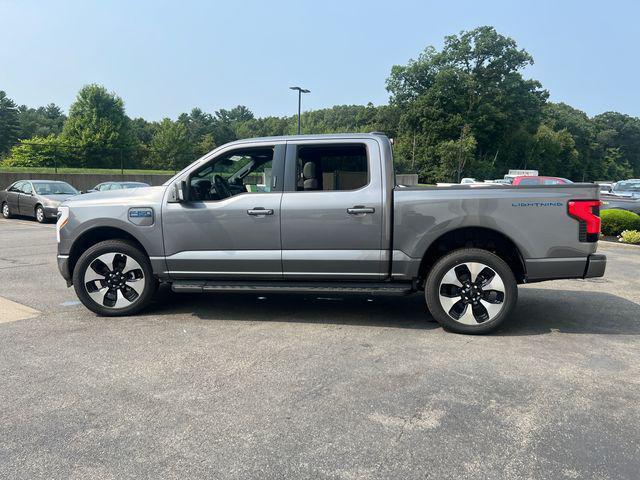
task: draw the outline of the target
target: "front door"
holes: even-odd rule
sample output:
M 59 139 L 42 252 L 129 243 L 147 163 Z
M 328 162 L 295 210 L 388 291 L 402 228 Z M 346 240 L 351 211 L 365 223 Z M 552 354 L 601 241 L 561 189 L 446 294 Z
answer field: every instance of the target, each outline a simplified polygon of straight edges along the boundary
M 371 139 L 355 139 L 352 143 L 342 140 L 338 144 L 330 140 L 314 141 L 290 141 L 287 146 L 286 171 L 286 183 L 282 201 L 282 249 L 283 275 L 285 279 L 358 280 L 378 280 L 386 276 L 382 235 L 383 231 L 383 190 L 380 151 L 377 142 Z
M 283 142 L 278 144 L 270 143 L 256 143 L 241 147 L 229 147 L 217 153 L 183 178 L 188 181 L 190 193 L 188 202 L 174 203 L 165 199 L 162 216 L 167 269 L 171 277 L 177 279 L 185 278 L 220 279 L 238 278 L 249 279 L 282 279 L 280 223 L 280 207 L 282 191 L 285 146 Z

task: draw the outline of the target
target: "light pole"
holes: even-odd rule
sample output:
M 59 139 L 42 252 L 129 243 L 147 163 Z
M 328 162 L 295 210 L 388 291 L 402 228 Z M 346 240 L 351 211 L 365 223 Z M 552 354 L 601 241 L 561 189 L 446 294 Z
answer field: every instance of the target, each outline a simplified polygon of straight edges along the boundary
M 310 93 L 310 90 L 304 89 L 298 86 L 293 86 L 289 88 L 292 90 L 297 90 L 298 92 L 298 128 L 297 130 L 298 136 L 301 132 L 301 97 L 302 93 Z

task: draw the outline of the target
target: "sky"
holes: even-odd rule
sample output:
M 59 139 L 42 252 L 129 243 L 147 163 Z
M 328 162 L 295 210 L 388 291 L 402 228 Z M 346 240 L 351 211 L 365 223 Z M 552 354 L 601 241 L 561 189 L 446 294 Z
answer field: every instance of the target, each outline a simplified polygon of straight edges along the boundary
M 149 0 L 72 1 L 0 0 L 0 88 L 17 103 L 35 107 L 53 102 L 67 111 L 81 86 L 98 82 L 123 98 L 128 115 L 153 120 L 174 118 L 196 106 L 208 112 L 244 104 L 258 116 L 295 114 L 298 99 L 288 86 L 299 85 L 312 91 L 303 97 L 303 111 L 343 104 L 385 104 L 389 98 L 384 82 L 394 64 L 405 64 L 429 45 L 441 48 L 445 36 L 482 25 L 492 25 L 501 33 L 511 37 L 534 57 L 535 65 L 526 69 L 525 76 L 540 80 L 554 102 L 565 102 L 592 115 L 612 110 L 640 117 L 640 0 L 477 1 L 457 0 L 424 1 L 278 0 L 179 1 Z

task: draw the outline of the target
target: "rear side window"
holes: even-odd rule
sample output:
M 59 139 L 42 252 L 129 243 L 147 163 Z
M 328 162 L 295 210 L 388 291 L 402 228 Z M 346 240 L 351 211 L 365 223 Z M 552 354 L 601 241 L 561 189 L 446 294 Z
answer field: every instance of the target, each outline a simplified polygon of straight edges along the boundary
M 343 145 L 301 146 L 297 148 L 296 169 L 297 176 L 296 185 L 296 191 L 342 191 L 355 190 L 366 186 L 369 182 L 369 168 L 366 147 L 360 143 L 351 145 Z
M 16 192 L 20 192 L 22 187 L 23 186 L 25 182 L 21 181 L 22 182 L 17 182 L 10 187 L 9 190 L 9 191 Z

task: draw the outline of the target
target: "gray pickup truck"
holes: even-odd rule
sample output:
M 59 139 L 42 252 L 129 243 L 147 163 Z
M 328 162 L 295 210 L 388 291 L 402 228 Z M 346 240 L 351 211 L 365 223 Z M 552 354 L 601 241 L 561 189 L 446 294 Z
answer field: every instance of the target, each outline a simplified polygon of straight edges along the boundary
M 590 183 L 547 186 L 459 185 L 444 187 L 406 187 L 395 183 L 391 142 L 381 133 L 277 137 L 241 140 L 220 147 L 193 163 L 162 186 L 114 192 L 98 192 L 71 199 L 60 208 L 57 225 L 59 270 L 86 307 L 102 316 L 130 315 L 148 305 L 160 281 L 169 284 L 175 292 L 293 291 L 379 294 L 424 292 L 431 315 L 447 329 L 462 333 L 484 333 L 495 329 L 509 316 L 517 301 L 517 284 L 555 279 L 603 276 L 607 258 L 595 253 L 600 229 L 598 186 Z

